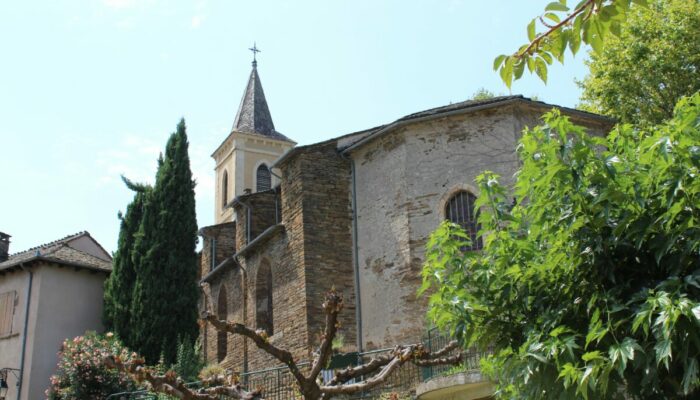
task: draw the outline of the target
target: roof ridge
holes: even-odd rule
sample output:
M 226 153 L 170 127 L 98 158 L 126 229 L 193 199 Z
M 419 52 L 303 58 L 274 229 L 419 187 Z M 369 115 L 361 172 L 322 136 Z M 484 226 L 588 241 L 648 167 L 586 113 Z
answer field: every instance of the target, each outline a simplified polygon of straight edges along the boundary
M 78 232 L 53 241 L 42 244 L 17 252 L 10 254 L 9 257 L 13 257 L 22 254 L 27 253 L 32 251 L 54 246 L 61 244 L 66 244 L 67 241 L 83 236 L 86 234 L 89 236 L 89 233 L 86 231 L 80 231 Z

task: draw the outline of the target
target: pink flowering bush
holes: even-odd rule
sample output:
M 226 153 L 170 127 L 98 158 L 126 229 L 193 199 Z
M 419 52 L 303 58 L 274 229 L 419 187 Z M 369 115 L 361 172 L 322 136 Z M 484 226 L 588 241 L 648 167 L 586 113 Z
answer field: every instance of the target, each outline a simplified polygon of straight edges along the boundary
M 111 354 L 120 358 L 125 361 L 129 361 L 136 356 L 125 347 L 110 333 L 103 335 L 98 335 L 94 332 L 88 332 L 83 336 L 65 340 L 59 353 L 58 374 L 50 377 L 50 385 L 45 394 L 49 400 L 91 400 L 104 399 L 109 395 L 117 392 L 136 390 L 133 382 L 127 377 L 122 377 L 117 371 L 106 368 L 103 363 L 104 356 Z

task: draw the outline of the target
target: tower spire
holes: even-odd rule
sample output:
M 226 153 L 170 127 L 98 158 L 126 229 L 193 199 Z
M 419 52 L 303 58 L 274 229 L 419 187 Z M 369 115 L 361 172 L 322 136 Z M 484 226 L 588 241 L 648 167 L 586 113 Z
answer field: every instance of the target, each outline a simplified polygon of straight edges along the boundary
M 252 70 L 236 116 L 233 124 L 232 131 L 256 134 L 279 140 L 289 141 L 292 142 L 289 138 L 276 131 L 273 123 L 257 69 L 257 65 L 256 54 L 260 52 L 255 43 L 254 46 L 249 49 L 253 54 Z

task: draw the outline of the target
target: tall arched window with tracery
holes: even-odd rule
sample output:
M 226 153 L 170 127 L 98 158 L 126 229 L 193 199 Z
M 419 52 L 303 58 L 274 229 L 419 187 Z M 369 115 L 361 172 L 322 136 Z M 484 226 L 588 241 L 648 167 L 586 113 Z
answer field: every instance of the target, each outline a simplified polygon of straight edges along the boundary
M 226 170 L 224 170 L 222 180 L 222 207 L 225 207 L 228 201 L 228 174 Z
M 480 236 L 477 235 L 480 227 L 477 221 L 476 211 L 474 206 L 476 198 L 473 194 L 465 190 L 462 190 L 455 193 L 447 202 L 445 206 L 445 218 L 450 221 L 461 226 L 471 238 L 472 245 L 467 247 L 466 250 L 480 250 L 483 246 L 483 242 Z
M 255 295 L 256 301 L 256 328 L 265 330 L 269 335 L 273 335 L 273 293 L 272 274 L 270 265 L 267 260 L 263 260 L 259 265 L 256 281 L 256 291 Z
M 258 192 L 268 190 L 271 188 L 271 173 L 269 169 L 265 164 L 261 164 L 257 169 L 256 174 L 256 191 Z
M 227 305 L 227 296 L 226 289 L 223 284 L 220 288 L 218 297 L 217 306 L 217 315 L 219 319 L 228 320 Z M 220 362 L 224 360 L 227 354 L 227 332 L 217 331 L 217 361 Z

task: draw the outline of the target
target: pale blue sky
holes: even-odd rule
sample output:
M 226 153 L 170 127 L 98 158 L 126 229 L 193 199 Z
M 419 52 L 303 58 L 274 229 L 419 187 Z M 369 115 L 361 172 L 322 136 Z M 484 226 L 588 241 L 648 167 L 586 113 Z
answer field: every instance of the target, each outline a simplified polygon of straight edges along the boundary
M 467 99 L 481 87 L 508 94 L 491 65 L 495 55 L 512 51 L 525 41 L 525 26 L 550 0 L 506 0 L 494 1 L 436 0 L 272 1 L 63 0 L 59 1 L 5 1 L 1 5 L 0 44 L 0 230 L 12 235 L 11 253 L 82 230 L 88 230 L 107 250 L 115 250 L 118 232 L 117 210 L 124 210 L 132 195 L 119 179 L 121 173 L 136 181 L 153 182 L 157 155 L 182 115 L 187 121 L 193 172 L 197 180 L 197 210 L 199 226 L 213 224 L 213 161 L 209 156 L 230 130 L 250 69 L 250 47 L 255 40 L 260 50 L 258 68 L 277 130 L 304 145 L 392 121 L 402 115 Z M 513 86 L 512 94 L 536 95 L 550 103 L 575 106 L 580 93 L 573 80 L 585 76 L 582 53 L 564 67 L 551 68 L 548 86 L 529 76 Z

